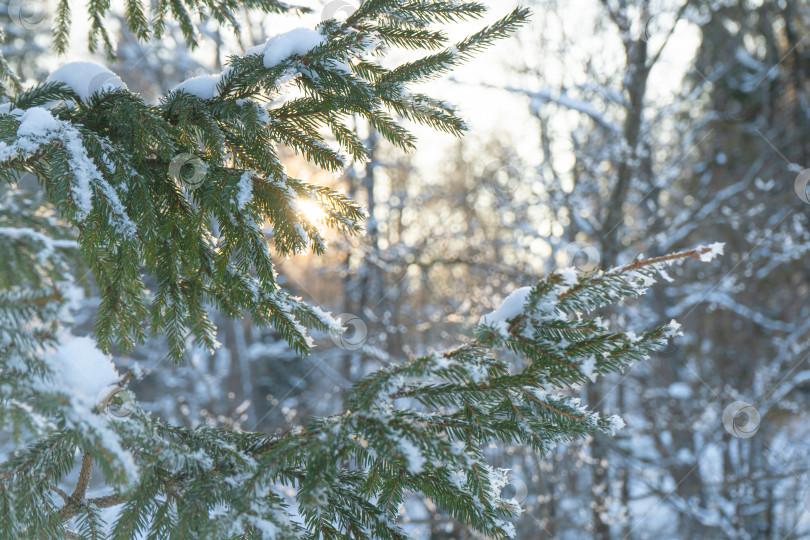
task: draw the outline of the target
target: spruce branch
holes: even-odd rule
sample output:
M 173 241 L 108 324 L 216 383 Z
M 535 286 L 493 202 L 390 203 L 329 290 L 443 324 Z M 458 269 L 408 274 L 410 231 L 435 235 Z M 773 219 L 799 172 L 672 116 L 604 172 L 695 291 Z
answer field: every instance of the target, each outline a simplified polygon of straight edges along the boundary
M 83 454 L 77 484 L 73 492 L 65 500 L 65 505 L 59 510 L 58 515 L 62 522 L 66 522 L 76 514 L 85 503 L 85 495 L 88 487 L 93 465 L 92 458 L 89 453 Z

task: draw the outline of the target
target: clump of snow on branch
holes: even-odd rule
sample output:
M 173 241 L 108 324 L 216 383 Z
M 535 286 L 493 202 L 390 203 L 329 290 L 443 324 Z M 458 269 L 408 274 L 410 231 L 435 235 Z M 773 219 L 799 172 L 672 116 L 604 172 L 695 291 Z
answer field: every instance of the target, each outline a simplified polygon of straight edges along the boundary
M 88 337 L 77 337 L 66 335 L 55 350 L 45 356 L 53 375 L 52 381 L 54 388 L 63 392 L 67 392 L 77 397 L 79 402 L 87 405 L 91 410 L 95 403 L 96 397 L 102 389 L 119 380 L 119 375 L 109 356 L 98 349 L 94 340 Z
M 680 330 L 681 326 L 676 320 L 673 319 L 668 323 L 666 332 L 665 332 L 668 337 L 683 336 L 683 332 Z
M 55 350 L 45 355 L 43 359 L 49 369 L 49 374 L 44 378 L 34 381 L 34 387 L 43 392 L 63 395 L 68 398 L 66 407 L 62 408 L 61 412 L 69 429 L 74 429 L 103 449 L 112 459 L 112 465 L 120 471 L 128 485 L 134 485 L 139 476 L 139 471 L 131 453 L 123 447 L 120 437 L 110 426 L 107 419 L 96 413 L 99 397 L 105 389 L 119 380 L 119 375 L 109 356 L 100 351 L 97 347 L 95 341 L 87 337 L 75 337 L 69 334 L 63 334 Z
M 568 267 L 563 269 L 559 272 L 565 284 L 570 285 L 574 285 L 578 279 L 578 275 L 576 269 L 572 267 Z
M 598 372 L 596 372 L 596 359 L 594 355 L 592 355 L 582 362 L 580 368 L 584 375 L 588 377 L 592 382 L 595 382 L 598 376 Z
M 612 415 L 606 418 L 610 435 L 615 435 L 619 431 L 624 428 L 626 424 L 620 416 L 616 415 Z
M 306 28 L 297 28 L 288 32 L 269 38 L 264 44 L 256 46 L 247 50 L 246 55 L 263 55 L 263 63 L 266 68 L 271 68 L 277 65 L 287 58 L 293 55 L 301 55 L 305 54 L 315 47 L 325 43 L 325 37 L 317 31 Z
M 516 534 L 516 530 L 513 523 L 502 520 L 496 520 L 497 525 L 502 529 L 505 535 L 509 538 L 514 538 Z
M 204 75 L 190 78 L 184 81 L 172 88 L 171 92 L 184 92 L 195 96 L 201 99 L 211 99 L 220 95 L 217 86 L 221 79 L 221 75 Z
M 342 334 L 345 330 L 342 320 L 337 319 L 329 312 L 324 311 L 316 305 L 310 305 L 309 307 L 322 323 L 328 327 L 329 331 L 333 333 Z
M 40 232 L 27 227 L 0 227 L 0 236 L 15 240 L 26 237 L 41 244 L 42 248 L 38 255 L 38 259 L 42 264 L 55 252 L 56 248 L 74 248 L 78 244 L 73 240 L 58 240 Z
M 724 252 L 725 243 L 721 242 L 716 242 L 704 247 L 702 246 L 696 249 L 703 252 L 700 255 L 700 260 L 704 262 L 710 262 L 719 255 L 722 255 Z
M 406 467 L 409 473 L 414 474 L 418 474 L 422 472 L 426 459 L 417 446 L 407 439 L 403 438 L 399 443 L 406 461 Z
M 271 68 L 277 65 L 290 56 L 306 54 L 313 48 L 326 42 L 325 37 L 318 32 L 307 28 L 299 28 L 269 38 L 265 43 L 250 48 L 245 52 L 245 56 L 256 55 L 262 56 L 265 68 Z M 223 73 L 191 77 L 172 88 L 172 92 L 184 92 L 195 96 L 201 99 L 212 99 L 220 95 L 219 83 L 229 73 L 231 68 L 227 68 Z M 295 76 L 295 72 L 283 74 L 281 80 L 286 82 Z
M 253 171 L 249 170 L 244 172 L 240 178 L 237 188 L 236 200 L 237 205 L 240 210 L 244 209 L 251 200 L 253 195 L 252 191 L 253 183 L 253 177 L 256 173 Z
M 41 136 L 49 132 L 58 131 L 61 127 L 61 123 L 52 116 L 50 112 L 42 108 L 35 107 L 27 110 L 20 115 L 20 124 L 17 131 L 19 137 L 33 138 Z
M 47 77 L 46 82 L 60 82 L 71 88 L 79 97 L 83 101 L 87 101 L 94 93 L 116 90 L 127 90 L 126 86 L 118 76 L 108 69 L 92 62 L 70 62 L 57 69 Z
M 482 316 L 479 321 L 479 325 L 485 325 L 497 328 L 505 333 L 507 326 L 505 322 L 523 313 L 524 307 L 532 289 L 531 287 L 523 287 L 514 291 L 506 297 L 499 307 L 495 310 Z

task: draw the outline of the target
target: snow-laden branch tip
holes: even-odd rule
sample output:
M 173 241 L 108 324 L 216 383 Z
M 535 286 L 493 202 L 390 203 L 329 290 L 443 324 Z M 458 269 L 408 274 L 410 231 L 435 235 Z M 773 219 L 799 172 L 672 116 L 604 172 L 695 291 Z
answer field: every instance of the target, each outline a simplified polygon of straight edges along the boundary
M 667 325 L 665 332 L 665 335 L 669 337 L 683 336 L 683 332 L 681 330 L 681 324 L 674 319 L 672 319 Z
M 701 246 L 695 249 L 699 252 L 699 257 L 701 261 L 706 262 L 710 262 L 719 255 L 721 255 L 724 253 L 724 249 L 725 243 L 721 242 L 716 242 L 706 246 Z
M 264 43 L 250 48 L 245 52 L 245 56 L 256 55 L 262 56 L 264 67 L 269 68 L 274 67 L 290 56 L 305 54 L 315 47 L 327 42 L 325 37 L 317 31 L 305 28 L 299 28 L 271 37 Z M 171 92 L 177 92 L 182 91 L 202 99 L 212 99 L 220 96 L 220 83 L 229 72 L 231 68 L 227 68 L 221 73 L 192 77 L 180 83 L 172 88 Z
M 611 274 L 618 274 L 646 267 L 652 267 L 659 271 L 665 265 L 669 266 L 676 262 L 691 258 L 697 259 L 703 262 L 710 262 L 717 256 L 723 254 L 725 243 L 720 242 L 716 242 L 707 246 L 699 246 L 693 249 L 683 251 L 649 259 L 640 258 L 629 264 L 608 270 L 604 273 Z
M 616 415 L 612 415 L 606 418 L 608 424 L 608 428 L 611 436 L 615 435 L 619 431 L 623 429 L 626 425 L 624 421 L 620 416 Z
M 130 238 L 136 234 L 137 228 L 128 215 L 115 189 L 105 179 L 83 145 L 82 134 L 69 122 L 58 119 L 47 109 L 40 107 L 32 107 L 19 114 L 20 123 L 17 130 L 17 138 L 13 143 L 0 142 L 0 162 L 18 158 L 27 159 L 38 153 L 43 147 L 52 143 L 57 143 L 67 152 L 69 169 L 72 177 L 70 188 L 73 202 L 76 208 L 76 220 L 83 221 L 93 209 L 94 187 L 98 193 L 96 197 L 103 196 L 111 211 L 110 221 L 125 237 Z
M 668 282 L 672 280 L 662 268 L 688 258 L 693 258 L 706 262 L 713 260 L 716 256 L 723 254 L 724 243 L 717 242 L 706 246 L 702 246 L 689 250 L 650 259 L 638 259 L 631 264 L 606 270 L 604 275 L 612 275 L 628 273 L 634 280 L 638 280 L 640 294 L 656 281 L 635 271 L 646 267 L 650 267 L 661 273 Z M 524 313 L 524 309 L 533 287 L 523 287 L 514 291 L 506 297 L 498 308 L 491 312 L 484 314 L 480 319 L 478 324 L 492 327 L 505 336 L 508 331 L 508 321 Z M 561 271 L 560 276 L 566 288 L 560 291 L 562 299 L 577 290 L 577 275 L 574 269 L 569 268 Z M 680 325 L 674 319 L 668 326 L 667 335 L 671 337 L 679 334 Z

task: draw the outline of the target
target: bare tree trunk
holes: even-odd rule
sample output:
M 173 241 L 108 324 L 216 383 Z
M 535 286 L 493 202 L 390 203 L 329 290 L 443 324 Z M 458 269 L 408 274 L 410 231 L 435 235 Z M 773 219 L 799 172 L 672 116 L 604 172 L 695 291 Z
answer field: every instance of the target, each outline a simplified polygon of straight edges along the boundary
M 627 75 L 625 79 L 625 91 L 628 97 L 628 104 L 623 129 L 623 137 L 626 144 L 626 155 L 622 155 L 616 165 L 616 182 L 607 206 L 607 212 L 602 230 L 601 247 L 603 268 L 609 268 L 619 264 L 618 257 L 623 247 L 624 220 L 625 218 L 623 206 L 627 199 L 631 183 L 639 167 L 636 163 L 649 70 L 647 63 L 647 42 L 641 38 L 625 43 L 627 58 Z M 591 455 L 593 462 L 593 486 L 592 515 L 594 540 L 609 540 L 611 536 L 610 526 L 602 516 L 607 512 L 607 500 L 611 483 L 607 464 L 609 457 L 609 443 L 604 437 L 596 436 L 591 447 Z M 588 390 L 588 401 L 591 407 L 603 401 L 605 395 L 601 384 L 597 383 L 590 386 Z M 617 471 L 620 480 L 627 478 L 627 471 Z M 623 401 L 621 380 L 618 384 L 619 392 L 619 403 Z M 623 488 L 622 499 L 629 502 L 629 491 L 625 493 Z M 616 19 L 616 25 L 627 24 L 622 19 Z

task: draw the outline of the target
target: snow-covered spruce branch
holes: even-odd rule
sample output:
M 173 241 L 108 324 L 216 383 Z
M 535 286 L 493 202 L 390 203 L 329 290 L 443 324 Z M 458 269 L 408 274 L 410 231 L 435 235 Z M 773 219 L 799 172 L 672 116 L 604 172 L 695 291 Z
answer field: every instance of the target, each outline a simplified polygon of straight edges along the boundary
M 102 300 L 96 319 L 97 340 L 105 351 L 116 345 L 128 351 L 151 334 L 167 337 L 171 359 L 181 362 L 189 333 L 208 349 L 217 348 L 216 330 L 206 310 L 212 305 L 235 318 L 250 312 L 255 324 L 276 327 L 298 353 L 307 354 L 311 346 L 303 324 L 323 331 L 336 328 L 336 322 L 278 289 L 269 242 L 281 257 L 308 249 L 321 254 L 326 246 L 319 230 L 300 210 L 299 201 L 317 204 L 326 213 L 326 224 L 353 235 L 361 231 L 364 213 L 356 202 L 326 187 L 288 177 L 275 149 L 282 143 L 325 171 L 340 172 L 346 164 L 344 153 L 361 160 L 368 156 L 361 139 L 346 125 L 350 115 L 361 117 L 393 144 L 407 150 L 413 148 L 414 138 L 402 124 L 403 118 L 458 135 L 466 129 L 451 107 L 431 97 L 411 93 L 409 87 L 446 72 L 511 32 L 529 17 L 526 9 L 518 9 L 452 47 L 438 26 L 447 22 L 480 16 L 485 9 L 477 2 L 368 2 L 348 22 L 324 21 L 315 30 L 300 28 L 274 37 L 230 60 L 223 73 L 188 79 L 152 105 L 131 92 L 115 74 L 92 63 L 72 63 L 55 70 L 45 83 L 19 93 L 0 107 L 0 178 L 13 183 L 23 171 L 36 174 L 49 200 L 79 233 L 80 253 L 101 288 Z M 390 46 L 439 52 L 390 68 L 382 66 Z M 272 109 L 262 107 L 292 88 L 300 95 Z M 153 295 L 144 284 L 144 274 L 158 281 Z M 263 232 L 268 224 L 273 232 L 269 240 Z M 330 133 L 337 145 L 328 144 L 325 133 Z M 195 179 L 193 191 L 186 172 Z
M 149 528 L 173 534 L 194 532 L 207 537 L 224 537 L 246 531 L 276 531 L 279 536 L 406 538 L 395 521 L 405 493 L 416 492 L 432 499 L 454 517 L 490 535 L 507 537 L 513 532 L 508 520 L 521 512 L 517 502 L 500 498 L 507 471 L 493 469 L 485 460 L 484 449 L 492 443 L 524 444 L 545 455 L 560 442 L 597 433 L 613 433 L 624 425 L 619 417 L 603 418 L 580 403 L 566 388 L 594 380 L 598 375 L 620 369 L 664 346 L 680 327 L 674 322 L 641 333 L 609 331 L 592 310 L 644 292 L 667 265 L 692 258 L 708 261 L 722 250 L 720 244 L 630 264 L 593 275 L 576 276 L 569 271 L 553 273 L 533 287 L 518 290 L 493 312 L 483 317 L 475 338 L 464 346 L 376 371 L 354 385 L 346 397 L 347 410 L 340 415 L 311 420 L 307 426 L 279 436 L 171 426 L 138 413 L 108 425 L 137 465 L 137 476 L 126 483 L 109 482 L 115 493 L 79 503 L 72 498 L 58 511 L 62 517 L 79 517 L 80 508 L 121 503 L 120 517 L 112 527 L 112 538 L 126 538 Z M 57 455 L 72 456 L 71 449 L 79 447 L 96 460 L 103 459 L 100 449 L 90 451 L 62 432 L 21 453 L 0 469 L 11 486 L 34 463 L 48 463 Z M 304 526 L 295 523 L 279 490 L 284 484 L 296 489 L 295 512 L 304 517 Z M 501 356 L 504 351 L 514 352 L 524 360 L 518 367 Z M 222 500 L 231 505 L 224 515 L 216 511 Z M 405 397 L 416 405 L 403 407 Z

